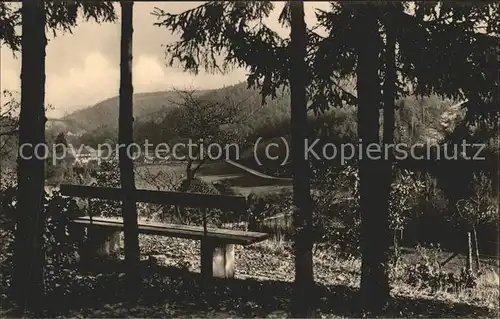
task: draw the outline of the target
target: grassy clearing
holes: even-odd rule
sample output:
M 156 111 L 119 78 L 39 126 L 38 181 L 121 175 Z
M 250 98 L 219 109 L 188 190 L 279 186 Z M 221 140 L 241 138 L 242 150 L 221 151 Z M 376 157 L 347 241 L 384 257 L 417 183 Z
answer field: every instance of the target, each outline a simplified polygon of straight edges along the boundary
M 397 297 L 425 299 L 429 300 L 434 299 L 449 303 L 462 303 L 487 308 L 493 311 L 499 307 L 498 260 L 482 260 L 482 274 L 478 279 L 478 287 L 471 289 L 465 289 L 458 291 L 432 291 L 424 289 L 418 289 L 405 282 L 406 272 L 405 266 L 413 263 L 422 262 L 422 258 L 415 249 L 405 249 L 398 267 L 393 267 L 392 278 L 392 294 Z M 269 240 L 246 247 L 238 247 L 236 251 L 236 278 L 254 278 L 262 280 L 276 280 L 292 282 L 294 277 L 294 264 L 292 246 L 290 242 L 280 238 Z M 340 285 L 350 287 L 355 289 L 359 287 L 360 270 L 361 262 L 359 258 L 341 258 L 333 251 L 323 248 L 316 248 L 314 251 L 315 281 L 322 285 Z M 188 265 L 189 270 L 193 272 L 199 272 L 199 243 L 195 241 L 167 238 L 153 238 L 156 236 L 145 236 L 140 240 L 143 244 L 142 253 L 146 256 L 150 254 L 160 254 L 166 256 L 166 265 L 174 266 L 181 265 Z M 465 264 L 465 256 L 458 256 L 442 269 L 448 272 L 458 272 Z M 443 262 L 451 253 L 436 251 L 436 257 Z M 147 247 L 155 247 L 152 251 Z

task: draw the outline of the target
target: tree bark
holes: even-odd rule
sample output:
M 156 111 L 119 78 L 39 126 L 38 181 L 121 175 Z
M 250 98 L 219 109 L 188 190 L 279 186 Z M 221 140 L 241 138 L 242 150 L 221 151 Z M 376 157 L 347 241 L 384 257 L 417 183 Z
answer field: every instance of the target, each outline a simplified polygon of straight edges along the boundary
M 385 144 L 394 144 L 395 115 L 394 112 L 395 107 L 396 87 L 397 78 L 396 59 L 396 25 L 394 22 L 394 8 L 392 3 L 389 3 L 386 15 L 385 27 L 386 31 L 385 69 L 385 78 L 383 92 L 384 103 L 383 118 L 383 140 Z
M 395 111 L 396 84 L 397 80 L 396 57 L 396 25 L 394 22 L 394 3 L 388 3 L 385 21 L 385 32 L 386 36 L 385 53 L 385 77 L 383 91 L 383 138 L 384 150 L 392 150 L 391 145 L 394 145 Z M 384 198 L 383 209 L 389 211 L 389 204 L 393 170 L 392 168 L 394 157 L 392 151 L 387 153 L 385 160 L 384 174 L 382 181 L 385 188 L 384 194 L 388 198 Z M 398 248 L 397 229 L 393 229 L 393 236 L 394 254 L 398 254 Z
M 314 317 L 315 286 L 313 273 L 312 250 L 313 246 L 312 233 L 312 206 L 310 192 L 310 177 L 309 166 L 305 156 L 305 143 L 307 136 L 307 115 L 306 82 L 307 72 L 305 59 L 306 51 L 306 27 L 304 19 L 304 9 L 302 1 L 289 1 L 291 17 L 291 65 L 290 74 L 291 108 L 292 161 L 293 169 L 293 199 L 295 208 L 294 215 L 294 226 L 296 233 L 294 244 L 295 256 L 295 277 L 294 298 L 291 309 L 293 317 Z
M 133 1 L 121 1 L 122 20 L 121 25 L 121 45 L 120 86 L 119 127 L 119 141 L 120 145 L 127 146 L 133 144 L 133 95 L 132 72 L 132 46 L 133 24 Z M 140 258 L 137 214 L 135 196 L 135 187 L 133 161 L 131 156 L 127 152 L 127 148 L 121 147 L 119 151 L 119 160 L 121 187 L 124 193 L 124 197 L 122 203 L 122 211 L 124 222 L 124 237 L 125 255 L 130 283 L 134 285 L 139 279 L 138 269 Z M 137 290 L 137 286 L 132 286 L 131 292 Z
M 380 312 L 387 304 L 389 297 L 389 284 L 388 269 L 390 238 L 388 218 L 387 200 L 389 195 L 387 185 L 380 185 L 380 180 L 386 180 L 387 169 L 385 169 L 385 162 L 378 152 L 374 154 L 366 152 L 373 143 L 379 145 L 379 114 L 380 88 L 378 72 L 380 45 L 380 37 L 376 9 L 369 5 L 359 6 L 357 14 L 357 22 L 358 32 L 355 36 L 360 40 L 357 46 L 358 59 L 357 70 L 358 122 L 358 135 L 362 145 L 362 152 L 359 166 L 360 186 L 361 238 L 362 267 L 361 272 L 361 301 L 363 309 L 370 312 Z
M 19 125 L 19 142 L 20 146 L 18 160 L 18 192 L 17 221 L 15 237 L 14 258 L 15 266 L 13 280 L 14 297 L 22 311 L 29 309 L 39 312 L 42 308 L 44 255 L 43 248 L 44 212 L 44 181 L 45 161 L 42 147 L 35 148 L 36 146 L 45 144 L 45 113 L 44 106 L 45 84 L 45 49 L 46 45 L 44 1 L 28 0 L 22 3 L 22 56 L 21 79 L 21 105 Z M 21 145 L 32 145 L 22 149 Z M 35 156 L 35 151 L 39 152 L 39 156 Z
M 473 234 L 474 247 L 475 257 L 476 269 L 478 272 L 480 267 L 479 248 L 478 243 L 476 226 L 474 224 L 472 228 Z
M 187 192 L 190 189 L 192 182 L 194 178 L 194 171 L 192 167 L 193 161 L 191 158 L 188 158 L 187 162 L 186 171 L 186 178 L 182 182 L 181 189 L 179 189 L 183 192 Z
M 469 232 L 467 232 L 467 253 L 466 266 L 466 270 L 468 271 L 472 271 L 472 246 L 471 233 Z

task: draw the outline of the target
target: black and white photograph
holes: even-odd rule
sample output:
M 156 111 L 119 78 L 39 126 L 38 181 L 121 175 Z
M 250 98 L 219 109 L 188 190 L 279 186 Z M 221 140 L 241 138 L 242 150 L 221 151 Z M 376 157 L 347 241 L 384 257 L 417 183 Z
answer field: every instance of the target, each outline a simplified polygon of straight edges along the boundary
M 500 1 L 208 1 L 0 0 L 0 318 L 500 318 Z

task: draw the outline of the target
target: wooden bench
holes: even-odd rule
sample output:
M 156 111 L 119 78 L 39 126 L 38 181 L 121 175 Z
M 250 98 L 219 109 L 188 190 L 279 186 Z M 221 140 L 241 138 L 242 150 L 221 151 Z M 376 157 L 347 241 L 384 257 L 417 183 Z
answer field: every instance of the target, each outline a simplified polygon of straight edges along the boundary
M 228 278 L 234 277 L 234 245 L 247 245 L 266 240 L 270 235 L 265 233 L 215 228 L 200 226 L 181 225 L 138 221 L 138 227 L 139 233 L 197 240 L 201 240 L 201 271 L 204 276 L 210 276 Z M 213 208 L 242 212 L 247 208 L 246 198 L 241 196 L 214 195 L 143 190 L 136 190 L 136 201 L 149 203 L 206 209 Z M 119 234 L 123 229 L 123 219 L 111 219 L 99 217 L 84 216 L 73 219 L 72 224 L 85 226 L 91 231 L 88 236 L 92 238 L 93 243 L 107 254 L 114 250 L 117 245 Z M 111 200 L 123 200 L 123 193 L 121 189 L 61 184 L 60 189 L 62 196 Z

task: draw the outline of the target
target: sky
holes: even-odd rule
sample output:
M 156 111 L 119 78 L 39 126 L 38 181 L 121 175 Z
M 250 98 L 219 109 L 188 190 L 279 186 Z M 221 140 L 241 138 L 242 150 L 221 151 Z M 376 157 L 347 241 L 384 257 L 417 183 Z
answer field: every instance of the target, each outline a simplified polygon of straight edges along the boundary
M 119 83 L 119 62 L 120 24 L 119 19 L 114 23 L 99 24 L 81 20 L 71 33 L 60 34 L 54 38 L 48 33 L 49 42 L 46 48 L 46 104 L 52 104 L 52 109 L 48 111 L 48 117 L 60 117 L 79 109 L 93 105 L 101 101 L 118 95 Z M 133 60 L 133 84 L 135 93 L 169 90 L 174 88 L 209 89 L 217 88 L 237 83 L 245 80 L 245 69 L 236 69 L 227 74 L 210 74 L 202 72 L 195 76 L 177 67 L 167 67 L 162 44 L 172 43 L 178 38 L 164 29 L 152 25 L 157 21 L 155 16 L 150 14 L 156 6 L 170 13 L 178 13 L 201 4 L 203 2 L 135 2 L 134 7 Z M 15 54 L 3 45 L 0 49 L 0 65 L 1 71 L 0 90 L 20 91 L 20 70 L 21 64 L 20 53 Z M 277 2 L 275 11 L 269 19 L 267 24 L 285 37 L 290 31 L 281 27 L 277 19 L 284 3 Z M 311 25 L 315 23 L 314 8 L 327 8 L 328 2 L 305 2 L 306 24 Z M 119 5 L 115 4 L 119 15 Z

